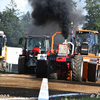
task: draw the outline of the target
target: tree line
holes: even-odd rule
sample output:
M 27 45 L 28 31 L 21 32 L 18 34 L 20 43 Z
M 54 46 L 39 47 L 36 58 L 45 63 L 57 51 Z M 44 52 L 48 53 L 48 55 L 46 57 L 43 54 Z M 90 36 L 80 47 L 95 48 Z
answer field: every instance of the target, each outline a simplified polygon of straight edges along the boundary
M 5 10 L 1 12 L 0 13 L 0 20 L 1 18 L 0 25 L 0 31 L 4 31 L 5 36 L 6 34 L 7 40 L 7 46 L 18 47 L 19 47 L 19 41 L 18 43 L 19 38 L 24 36 L 25 32 L 30 32 L 30 27 L 29 29 L 30 25 L 31 27 L 32 21 L 31 15 L 29 11 L 25 14 L 24 14 L 17 9 L 17 6 L 14 0 L 11 0 L 10 4 L 7 5 L 9 6 L 6 6 Z

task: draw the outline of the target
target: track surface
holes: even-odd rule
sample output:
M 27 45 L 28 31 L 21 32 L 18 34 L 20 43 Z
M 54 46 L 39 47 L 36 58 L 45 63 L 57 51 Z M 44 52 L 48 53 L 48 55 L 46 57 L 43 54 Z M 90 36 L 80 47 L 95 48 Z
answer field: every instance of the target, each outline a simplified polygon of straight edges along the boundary
M 20 75 L 18 74 L 14 75 L 6 74 L 2 74 L 4 75 L 0 75 L 0 95 L 3 94 L 1 95 L 9 94 L 11 98 L 12 97 L 38 97 L 39 92 L 42 80 L 42 78 L 35 78 L 35 76 L 33 75 Z M 86 93 L 96 93 L 96 94 L 100 93 L 100 78 L 96 83 L 94 82 L 75 82 L 64 80 L 51 80 L 50 78 L 48 85 L 49 83 L 49 95 L 61 94 L 77 92 Z

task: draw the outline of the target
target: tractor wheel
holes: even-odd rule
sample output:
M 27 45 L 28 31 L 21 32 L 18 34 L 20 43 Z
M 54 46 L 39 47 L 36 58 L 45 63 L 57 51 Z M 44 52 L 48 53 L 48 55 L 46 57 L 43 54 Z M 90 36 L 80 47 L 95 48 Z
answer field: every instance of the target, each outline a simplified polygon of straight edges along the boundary
M 47 60 L 37 60 L 37 65 L 36 74 L 36 78 L 47 78 L 47 66 L 48 68 L 47 64 Z
M 51 79 L 58 79 L 58 76 L 57 67 L 54 65 L 55 61 L 51 61 L 50 58 L 52 57 L 56 57 L 56 55 L 50 55 L 48 62 L 48 72 L 47 70 L 48 74 L 47 72 L 47 77 Z
M 98 81 L 98 70 L 96 70 L 95 73 L 95 77 L 94 82 Z
M 0 71 L 3 72 L 4 72 L 3 63 L 2 59 L 1 61 L 0 59 Z
M 98 79 L 96 80 L 99 80 L 99 74 L 100 76 L 99 72 L 99 68 L 98 66 L 97 75 Z
M 94 82 L 98 81 L 99 79 L 99 67 L 97 71 L 96 69 L 95 76 Z
M 73 70 L 74 60 L 73 58 L 71 62 L 70 70 Z
M 73 66 L 72 75 L 72 79 L 73 81 L 77 81 L 81 82 L 82 81 L 83 69 L 83 59 L 82 55 L 75 55 L 75 57 L 73 59 Z
M 25 74 L 25 56 L 20 56 L 18 62 L 18 73 L 21 74 Z
M 98 80 L 98 76 L 99 72 L 98 74 L 98 68 L 96 71 L 96 66 L 98 65 L 90 63 L 88 65 L 88 81 L 96 82 Z

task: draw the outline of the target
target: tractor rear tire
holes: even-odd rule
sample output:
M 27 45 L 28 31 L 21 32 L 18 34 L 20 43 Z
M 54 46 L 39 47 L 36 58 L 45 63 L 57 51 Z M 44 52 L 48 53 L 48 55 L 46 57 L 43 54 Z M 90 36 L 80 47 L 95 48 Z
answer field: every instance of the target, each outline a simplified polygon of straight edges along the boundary
M 50 57 L 54 57 L 54 58 L 58 55 L 53 54 L 49 56 L 48 65 L 47 77 L 51 79 L 58 79 L 58 75 L 57 68 L 58 67 L 54 66 L 55 61 L 51 61 L 50 58 Z
M 99 71 L 99 67 L 98 65 L 97 75 L 98 79 L 97 77 L 97 82 L 99 79 L 99 75 L 100 77 Z
M 99 69 L 95 71 L 95 78 L 93 82 L 95 82 L 99 80 Z
M 96 70 L 95 73 L 95 77 L 94 82 L 98 81 L 98 70 Z
M 3 72 L 4 72 L 3 63 L 3 59 L 0 59 L 0 71 Z
M 20 56 L 18 62 L 18 73 L 21 74 L 25 74 L 25 56 Z
M 73 59 L 73 66 L 72 75 L 72 79 L 73 81 L 77 81 L 81 82 L 82 81 L 83 69 L 83 59 L 82 55 L 75 55 Z
M 37 60 L 37 65 L 36 78 L 47 78 L 47 66 L 48 68 L 47 64 L 47 60 Z
M 58 79 L 57 69 L 53 66 L 52 61 L 49 60 L 48 65 L 48 78 L 53 79 Z
M 98 80 L 98 68 L 96 71 L 96 66 L 98 65 L 90 63 L 88 65 L 88 81 L 95 82 Z

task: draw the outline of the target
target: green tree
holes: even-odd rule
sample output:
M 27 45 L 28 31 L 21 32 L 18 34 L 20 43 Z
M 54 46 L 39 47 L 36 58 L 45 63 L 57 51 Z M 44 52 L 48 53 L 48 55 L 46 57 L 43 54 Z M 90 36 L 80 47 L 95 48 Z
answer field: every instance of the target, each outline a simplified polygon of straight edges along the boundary
M 29 11 L 27 13 L 23 15 L 21 19 L 21 24 L 22 22 L 25 32 L 27 32 L 29 34 L 33 34 L 33 22 L 32 24 L 33 20 Z
M 85 0 L 86 6 L 83 8 L 85 8 L 87 12 L 86 19 L 85 23 L 83 27 L 84 29 L 95 30 L 100 32 L 100 0 Z
M 16 5 L 14 1 L 15 0 L 11 0 L 11 3 L 9 5 L 12 7 L 6 7 L 5 11 L 1 12 L 0 11 L 0 16 L 2 16 L 0 24 L 0 29 L 2 32 L 3 30 L 7 38 L 7 46 L 14 46 L 12 47 L 16 46 L 15 47 L 19 46 L 18 41 L 21 36 L 22 38 L 22 36 L 24 33 L 24 27 L 22 23 L 21 22 L 20 18 L 18 17 L 16 12 L 19 11 L 15 9 L 16 7 Z
M 83 29 L 94 30 L 99 31 L 100 34 L 100 0 L 85 0 L 86 6 L 83 8 L 85 8 L 87 12 L 85 24 L 83 25 Z M 100 46 L 100 41 L 99 40 L 99 44 Z M 99 53 L 100 51 L 100 47 L 99 48 Z M 99 33 L 99 37 L 100 39 L 100 35 Z
M 20 13 L 18 8 L 17 10 L 17 5 L 15 1 L 13 0 L 11 0 L 10 3 L 9 5 L 8 3 L 8 7 L 7 5 L 5 11 L 10 11 L 11 10 L 12 11 L 14 15 L 19 16 L 17 15 L 21 14 L 21 11 Z

